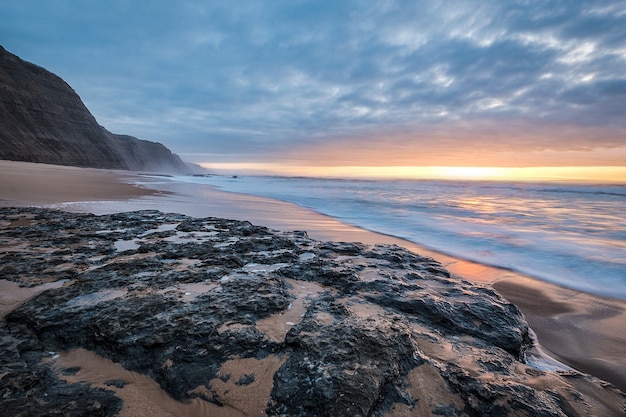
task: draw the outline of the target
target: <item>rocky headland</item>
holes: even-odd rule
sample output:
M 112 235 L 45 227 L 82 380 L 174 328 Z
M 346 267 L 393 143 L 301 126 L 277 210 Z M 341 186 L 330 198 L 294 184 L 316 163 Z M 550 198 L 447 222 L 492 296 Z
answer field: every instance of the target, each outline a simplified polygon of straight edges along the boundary
M 61 78 L 41 67 L 23 60 L 7 51 L 0 45 L 0 159 L 84 167 L 178 173 L 191 173 L 201 167 L 188 165 L 160 143 L 137 139 L 131 136 L 114 134 L 99 125 L 94 117 L 85 106 L 76 92 Z
M 528 326 L 520 311 L 490 288 L 455 279 L 435 261 L 395 246 L 315 241 L 302 232 L 282 233 L 239 221 L 146 211 L 99 216 L 30 208 L 0 208 L 0 284 L 3 296 L 0 313 L 0 416 L 112 416 L 117 415 L 238 416 L 617 416 L 626 414 L 626 396 L 610 384 L 573 370 L 547 371 L 531 366 L 525 353 L 533 345 Z M 138 396 L 148 400 L 137 411 Z

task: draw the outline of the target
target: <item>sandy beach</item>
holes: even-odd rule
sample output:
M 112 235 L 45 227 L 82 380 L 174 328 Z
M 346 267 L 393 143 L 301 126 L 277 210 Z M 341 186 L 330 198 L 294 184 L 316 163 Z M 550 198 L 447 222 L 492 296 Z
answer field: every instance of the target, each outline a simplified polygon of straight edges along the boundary
M 0 206 L 36 206 L 99 214 L 146 209 L 156 209 L 166 212 L 175 212 L 197 217 L 220 217 L 242 220 L 284 231 L 305 230 L 313 239 L 397 244 L 423 255 L 431 256 L 440 262 L 453 274 L 470 281 L 488 283 L 522 310 L 544 350 L 564 363 L 612 383 L 626 392 L 626 302 L 574 291 L 511 272 L 457 259 L 433 252 L 407 241 L 357 228 L 292 204 L 251 196 L 228 193 L 197 185 L 175 183 L 164 178 L 114 171 L 66 167 L 5 161 L 0 161 Z
M 113 199 L 125 199 L 155 194 L 152 190 L 142 189 L 122 181 L 126 174 L 115 171 L 31 163 L 0 160 L 0 203 L 4 206 L 27 206 L 59 203 L 69 201 Z

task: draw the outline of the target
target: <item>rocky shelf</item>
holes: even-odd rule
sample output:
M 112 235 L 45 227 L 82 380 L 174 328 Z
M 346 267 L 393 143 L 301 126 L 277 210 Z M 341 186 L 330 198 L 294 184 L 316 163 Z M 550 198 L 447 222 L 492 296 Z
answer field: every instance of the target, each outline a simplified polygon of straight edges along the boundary
M 436 262 L 396 246 L 314 241 L 303 232 L 281 233 L 245 222 L 145 211 L 99 216 L 33 208 L 0 209 L 0 285 L 5 297 L 0 325 L 0 416 L 99 416 L 131 415 L 133 392 L 139 392 L 166 415 L 223 416 L 533 416 L 624 415 L 625 395 L 611 385 L 573 370 L 545 371 L 529 366 L 524 355 L 531 344 L 528 325 L 519 310 L 490 288 L 454 279 Z M 144 415 L 158 415 L 144 408 Z

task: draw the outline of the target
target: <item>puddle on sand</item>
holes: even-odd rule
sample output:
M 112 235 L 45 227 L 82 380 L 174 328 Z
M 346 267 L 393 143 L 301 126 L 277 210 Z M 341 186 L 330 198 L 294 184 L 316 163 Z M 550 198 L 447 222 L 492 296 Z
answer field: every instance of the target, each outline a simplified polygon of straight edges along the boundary
M 102 302 L 107 301 L 126 296 L 129 290 L 126 289 L 108 289 L 75 297 L 67 302 L 67 307 L 73 307 L 88 306 L 95 305 Z
M 340 302 L 350 311 L 352 315 L 360 319 L 373 319 L 379 316 L 385 316 L 389 314 L 384 308 L 376 304 L 368 302 L 354 298 L 344 298 L 337 300 Z
M 248 263 L 241 268 L 243 272 L 255 273 L 260 274 L 274 272 L 282 268 L 290 266 L 290 264 L 286 263 L 269 264 Z
M 219 284 L 212 282 L 199 282 L 197 283 L 191 283 L 179 284 L 157 291 L 158 294 L 169 295 L 169 294 L 178 296 L 183 302 L 191 302 L 196 300 L 200 296 L 210 292 L 214 292 L 220 288 Z
M 372 282 L 377 280 L 381 280 L 386 279 L 381 275 L 381 271 L 379 268 L 373 267 L 367 267 L 362 270 L 363 271 L 358 272 L 358 274 L 362 281 L 367 282 Z
M 385 413 L 385 417 L 405 417 L 419 415 L 433 415 L 433 410 L 443 405 L 452 406 L 458 410 L 464 410 L 464 402 L 462 398 L 459 394 L 455 394 L 447 382 L 440 374 L 436 367 L 426 363 L 410 371 L 407 376 L 408 387 L 405 389 L 413 398 L 418 399 L 413 407 L 400 403 L 393 404 L 391 409 Z
M 307 310 L 307 300 L 323 292 L 329 290 L 318 284 L 307 281 L 299 281 L 291 279 L 284 279 L 294 288 L 290 291 L 297 297 L 285 311 L 273 315 L 262 320 L 257 321 L 256 325 L 257 329 L 263 332 L 269 340 L 278 343 L 282 343 L 291 327 L 299 323 Z
M 230 360 L 222 364 L 217 377 L 210 382 L 211 389 L 225 405 L 235 406 L 248 416 L 257 417 L 266 417 L 265 409 L 270 398 L 273 385 L 273 379 L 275 374 L 285 361 L 286 359 L 271 355 L 263 359 L 247 358 Z M 206 387 L 202 386 L 193 391 L 206 391 Z
M 305 262 L 316 258 L 318 256 L 314 253 L 310 252 L 306 252 L 299 255 L 299 259 L 301 262 Z
M 176 228 L 180 223 L 180 222 L 176 223 L 168 223 L 162 224 L 139 235 L 138 237 L 143 238 L 148 236 L 152 234 L 162 233 L 163 232 L 175 230 Z
M 360 255 L 357 256 L 343 255 L 335 257 L 335 261 L 339 263 L 340 266 L 332 269 L 339 271 L 344 270 L 346 266 L 353 267 L 355 272 L 363 282 L 370 282 L 387 279 L 386 275 L 381 275 L 381 266 L 387 266 L 390 262 L 383 260 L 368 258 L 366 258 Z
M 24 287 L 20 287 L 18 283 L 2 279 L 0 281 L 0 319 L 2 319 L 8 314 L 19 306 L 43 292 L 50 289 L 59 288 L 65 284 L 69 280 L 61 280 L 28 288 Z
M 219 236 L 219 232 L 215 231 L 206 232 L 204 231 L 184 232 L 176 231 L 175 235 L 164 238 L 163 240 L 169 242 L 178 244 L 192 242 L 197 242 L 212 241 L 217 236 Z
M 140 246 L 135 239 L 131 239 L 133 240 L 116 240 L 114 243 L 115 248 L 117 252 L 132 251 L 137 250 Z
M 84 349 L 77 349 L 55 355 L 50 361 L 56 370 L 60 371 L 65 368 L 81 368 L 78 372 L 72 375 L 68 375 L 58 372 L 58 377 L 70 383 L 88 383 L 93 386 L 113 391 L 123 402 L 123 407 L 118 417 L 142 417 L 148 415 L 154 417 L 245 417 L 245 413 L 228 405 L 222 407 L 212 403 L 196 398 L 186 402 L 179 402 L 170 397 L 154 380 L 147 376 L 127 370 L 117 363 Z M 106 385 L 111 381 L 122 381 L 126 384 L 120 388 L 114 385 Z

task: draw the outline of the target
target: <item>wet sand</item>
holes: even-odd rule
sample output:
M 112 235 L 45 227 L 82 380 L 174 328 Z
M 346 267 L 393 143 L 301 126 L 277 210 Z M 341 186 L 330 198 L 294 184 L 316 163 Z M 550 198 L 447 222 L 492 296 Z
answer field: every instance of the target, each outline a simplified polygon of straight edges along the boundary
M 501 294 L 520 307 L 535 332 L 544 350 L 568 365 L 611 382 L 626 392 L 626 302 L 574 291 L 509 271 L 462 260 L 432 251 L 404 240 L 363 230 L 292 204 L 258 197 L 223 192 L 202 185 L 175 183 L 163 178 L 142 176 L 129 173 L 0 161 L 0 206 L 42 206 L 74 211 L 100 214 L 141 209 L 155 209 L 167 212 L 177 212 L 198 217 L 214 216 L 242 220 L 280 230 L 305 230 L 314 239 L 398 244 L 416 252 L 437 259 L 453 274 L 471 281 L 492 284 Z
M 125 199 L 154 194 L 154 190 L 143 189 L 125 182 L 127 175 L 119 171 L 93 169 L 20 162 L 0 160 L 0 205 L 17 207 L 34 206 L 57 203 L 68 201 L 114 199 Z

